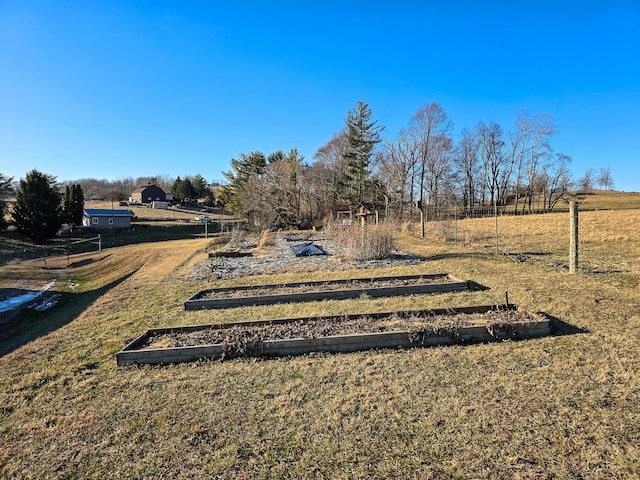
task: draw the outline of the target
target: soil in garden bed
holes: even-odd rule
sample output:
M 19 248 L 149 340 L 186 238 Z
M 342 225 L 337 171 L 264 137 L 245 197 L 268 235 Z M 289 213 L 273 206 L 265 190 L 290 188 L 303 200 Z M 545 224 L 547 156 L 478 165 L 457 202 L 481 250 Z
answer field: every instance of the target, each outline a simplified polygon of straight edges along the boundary
M 459 326 L 479 325 L 496 326 L 503 330 L 511 323 L 518 322 L 536 321 L 540 318 L 522 310 L 497 310 L 482 313 L 443 315 L 414 314 L 404 315 L 395 314 L 380 318 L 364 315 L 360 317 L 338 320 L 331 318 L 303 319 L 280 324 L 270 323 L 255 325 L 236 325 L 226 328 L 210 328 L 188 332 L 172 332 L 148 336 L 143 344 L 139 345 L 138 349 L 150 349 L 220 344 L 224 346 L 225 350 L 236 355 L 250 354 L 258 351 L 260 342 L 268 340 L 277 340 L 299 338 L 312 338 L 341 335 L 382 332 L 407 331 L 417 340 L 424 334 L 442 333 L 444 335 L 455 335 L 455 329 Z
M 379 280 L 373 279 L 358 279 L 339 283 L 332 281 L 323 282 L 323 283 L 298 284 L 294 286 L 271 286 L 263 288 L 252 286 L 234 288 L 231 292 L 226 290 L 220 291 L 218 290 L 206 291 L 196 300 L 207 300 L 223 298 L 228 298 L 231 293 L 233 297 L 262 296 L 266 295 L 300 293 L 323 291 L 348 290 L 355 289 L 360 290 L 364 290 L 376 288 L 393 287 L 412 285 L 420 285 L 442 283 L 448 283 L 457 281 L 447 275 L 443 275 L 438 277 L 426 277 L 403 279 L 403 278 Z

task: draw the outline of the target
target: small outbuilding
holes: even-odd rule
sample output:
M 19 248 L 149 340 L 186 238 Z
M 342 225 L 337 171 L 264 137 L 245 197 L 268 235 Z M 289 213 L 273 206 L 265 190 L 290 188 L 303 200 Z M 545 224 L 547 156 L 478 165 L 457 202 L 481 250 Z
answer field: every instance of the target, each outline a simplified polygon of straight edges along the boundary
M 132 192 L 130 200 L 132 203 L 145 204 L 149 204 L 155 201 L 160 202 L 167 202 L 167 194 L 161 188 L 156 185 L 145 185 L 137 188 Z
M 84 209 L 82 226 L 97 229 L 115 229 L 130 228 L 133 215 L 130 211 L 126 210 L 104 209 Z

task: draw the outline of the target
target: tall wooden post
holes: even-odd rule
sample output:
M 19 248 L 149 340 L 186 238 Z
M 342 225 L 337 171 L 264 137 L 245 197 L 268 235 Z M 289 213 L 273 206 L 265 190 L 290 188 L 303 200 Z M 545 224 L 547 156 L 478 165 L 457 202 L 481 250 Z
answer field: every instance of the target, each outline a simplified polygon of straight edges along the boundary
M 364 252 L 364 250 L 366 245 L 367 227 L 367 223 L 365 214 L 360 216 L 361 224 L 361 245 Z
M 500 253 L 499 244 L 499 236 L 498 223 L 497 204 L 497 200 L 494 204 L 495 227 L 496 248 L 496 253 L 498 254 Z
M 570 203 L 570 273 L 575 274 L 578 269 L 578 247 L 579 233 L 578 210 L 578 202 L 572 200 Z
M 458 233 L 457 214 L 457 205 L 454 205 L 454 217 L 455 235 L 455 243 L 457 246 L 458 240 Z
M 421 238 L 425 239 L 425 218 L 424 213 L 422 208 L 420 208 L 420 212 L 421 230 Z

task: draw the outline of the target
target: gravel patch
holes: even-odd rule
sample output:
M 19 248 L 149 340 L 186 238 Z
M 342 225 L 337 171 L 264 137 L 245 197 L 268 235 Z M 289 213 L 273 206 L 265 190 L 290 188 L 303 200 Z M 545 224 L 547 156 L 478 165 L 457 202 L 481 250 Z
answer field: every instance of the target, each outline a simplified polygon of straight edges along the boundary
M 209 281 L 213 279 L 224 279 L 267 274 L 279 274 L 284 273 L 386 268 L 399 266 L 416 265 L 425 261 L 424 257 L 412 255 L 399 251 L 394 251 L 391 256 L 383 260 L 363 261 L 353 261 L 346 258 L 345 249 L 323 235 L 302 241 L 287 241 L 282 237 L 278 237 L 273 245 L 258 252 L 254 252 L 254 256 L 231 258 L 214 258 L 195 264 L 185 277 L 189 280 L 200 281 Z M 299 245 L 310 241 L 326 250 L 327 255 L 322 255 L 303 257 L 296 257 L 291 250 L 291 246 Z

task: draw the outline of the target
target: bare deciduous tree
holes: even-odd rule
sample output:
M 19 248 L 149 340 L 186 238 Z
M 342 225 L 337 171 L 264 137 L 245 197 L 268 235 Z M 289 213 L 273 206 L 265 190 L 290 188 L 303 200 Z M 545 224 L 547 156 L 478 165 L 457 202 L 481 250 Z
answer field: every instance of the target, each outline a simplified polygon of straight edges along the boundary
M 479 155 L 484 175 L 484 185 L 489 197 L 490 205 L 497 205 L 502 203 L 505 187 L 508 183 L 511 173 L 509 169 L 504 149 L 505 144 L 503 139 L 501 127 L 494 122 L 489 122 L 488 125 L 483 122 L 479 122 L 476 128 Z
M 553 162 L 548 163 L 543 174 L 545 178 L 544 201 L 544 207 L 546 211 L 552 211 L 558 201 L 562 199 L 572 186 L 571 181 L 571 175 L 569 169 L 569 165 L 571 158 L 567 155 L 561 154 L 557 154 L 554 158 Z
M 480 182 L 478 178 L 479 166 L 477 137 L 469 130 L 466 129 L 462 131 L 460 139 L 457 146 L 454 158 L 454 164 L 458 174 L 457 176 L 462 195 L 463 212 L 467 213 L 473 213 L 477 197 L 477 189 Z
M 327 192 L 331 196 L 331 201 L 335 201 L 339 199 L 340 185 L 340 180 L 347 172 L 347 165 L 346 156 L 349 146 L 346 128 L 334 134 L 332 138 L 324 145 L 318 149 L 314 156 L 316 163 L 315 165 L 324 170 L 324 173 L 330 173 L 329 178 L 324 178 L 323 181 L 329 181 L 331 186 L 331 191 Z M 325 192 L 325 187 L 321 189 Z
M 584 191 L 593 190 L 595 185 L 596 180 L 595 175 L 595 169 L 587 169 L 583 177 L 578 180 L 577 185 L 579 189 Z
M 398 213 L 400 218 L 404 218 L 405 208 L 406 203 L 412 204 L 414 200 L 414 183 L 419 145 L 415 142 L 408 129 L 403 129 L 395 140 L 385 141 L 385 152 L 380 158 L 380 163 L 377 176 L 380 182 L 386 184 L 387 192 L 387 199 Z
M 605 168 L 601 168 L 597 179 L 597 183 L 600 189 L 612 190 L 614 187 L 614 183 L 611 169 L 609 166 Z
M 442 182 L 442 177 L 449 166 L 448 164 L 451 159 L 452 142 L 450 136 L 452 125 L 442 107 L 436 103 L 432 103 L 419 108 L 411 120 L 409 130 L 415 144 L 419 146 L 418 151 L 417 165 L 419 166 L 418 183 L 418 197 L 423 207 L 436 202 L 439 193 L 438 189 Z M 428 199 L 425 203 L 425 194 Z
M 556 127 L 550 114 L 531 114 L 527 111 L 523 111 L 516 121 L 517 133 L 517 153 L 516 172 L 517 190 L 519 186 L 520 178 L 525 178 L 525 197 L 523 205 L 523 212 L 526 207 L 531 211 L 533 204 L 533 187 L 535 178 L 540 172 L 543 161 L 552 155 L 549 143 L 550 137 L 556 133 Z

